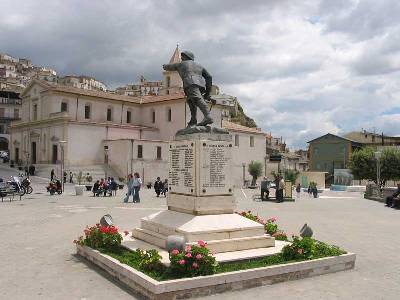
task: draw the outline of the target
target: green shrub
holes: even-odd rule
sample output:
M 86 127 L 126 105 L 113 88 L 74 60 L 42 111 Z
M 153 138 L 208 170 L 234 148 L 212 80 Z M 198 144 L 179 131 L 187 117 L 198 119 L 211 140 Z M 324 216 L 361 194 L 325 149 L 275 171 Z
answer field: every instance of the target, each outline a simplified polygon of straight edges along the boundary
M 336 256 L 344 254 L 345 252 L 336 246 L 332 246 L 327 244 L 308 237 L 300 238 L 302 237 L 293 236 L 293 241 L 282 249 L 281 255 L 285 261 L 298 260 L 308 260 L 313 259 L 330 256 Z

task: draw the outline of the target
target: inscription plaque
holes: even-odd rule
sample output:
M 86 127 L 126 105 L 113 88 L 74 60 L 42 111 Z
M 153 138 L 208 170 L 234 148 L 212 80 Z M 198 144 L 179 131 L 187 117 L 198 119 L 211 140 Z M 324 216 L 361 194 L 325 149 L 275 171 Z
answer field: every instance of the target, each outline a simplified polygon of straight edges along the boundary
M 199 189 L 199 195 L 213 195 L 232 194 L 230 162 L 231 164 L 231 145 L 229 142 L 217 141 L 202 141 L 200 145 L 200 168 L 199 172 L 200 176 Z
M 169 155 L 169 184 L 170 192 L 174 193 L 191 194 L 195 194 L 195 150 L 194 143 L 189 141 L 178 141 L 170 144 Z

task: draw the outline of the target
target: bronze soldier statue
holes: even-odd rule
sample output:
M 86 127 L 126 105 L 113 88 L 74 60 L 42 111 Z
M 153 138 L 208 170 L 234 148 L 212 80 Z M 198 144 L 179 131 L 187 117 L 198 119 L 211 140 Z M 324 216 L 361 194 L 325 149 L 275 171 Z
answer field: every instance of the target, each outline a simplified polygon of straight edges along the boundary
M 177 71 L 179 74 L 183 82 L 183 86 L 187 101 L 191 114 L 191 118 L 186 127 L 199 126 L 205 126 L 213 123 L 213 121 L 205 99 L 209 99 L 212 83 L 212 77 L 204 67 L 194 61 L 194 54 L 189 51 L 182 51 L 181 56 L 182 62 L 178 63 L 163 65 L 163 69 L 169 71 Z M 197 123 L 196 113 L 197 115 L 197 106 L 203 114 L 205 118 L 199 123 Z

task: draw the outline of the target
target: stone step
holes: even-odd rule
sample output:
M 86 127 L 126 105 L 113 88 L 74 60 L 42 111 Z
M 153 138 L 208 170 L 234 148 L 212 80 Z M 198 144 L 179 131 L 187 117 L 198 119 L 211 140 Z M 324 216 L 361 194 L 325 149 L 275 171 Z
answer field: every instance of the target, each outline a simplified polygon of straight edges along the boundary
M 252 249 L 274 247 L 275 245 L 275 239 L 267 234 L 259 236 L 246 237 L 238 238 L 233 238 L 218 240 L 206 240 L 209 249 L 216 253 L 220 253 Z M 139 239 L 156 246 L 165 249 L 166 245 L 167 236 L 158 233 L 147 229 L 139 228 L 135 228 L 132 232 L 132 237 Z M 197 241 L 186 243 L 192 245 L 197 245 Z

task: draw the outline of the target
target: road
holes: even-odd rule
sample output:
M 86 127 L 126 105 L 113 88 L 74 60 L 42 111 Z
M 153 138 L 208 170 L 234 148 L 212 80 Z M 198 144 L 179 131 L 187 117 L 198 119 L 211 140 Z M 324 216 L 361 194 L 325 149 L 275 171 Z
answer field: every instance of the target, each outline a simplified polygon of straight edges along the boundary
M 112 215 L 117 226 L 122 230 L 130 230 L 139 225 L 140 218 L 152 213 L 166 208 L 165 198 L 156 198 L 152 190 L 143 190 L 141 204 L 121 203 L 125 191 L 118 191 L 117 197 L 95 198 L 87 194 L 78 197 L 73 195 L 73 186 L 66 185 L 66 194 L 51 196 L 45 192 L 45 179 L 33 178 L 34 193 L 23 197 L 21 201 L 6 202 L 0 203 L 0 225 L 1 239 L 0 258 L 1 264 L 0 287 L 0 299 L 130 299 L 138 299 L 135 295 L 117 283 L 102 271 L 75 256 L 75 250 L 72 241 L 80 235 L 85 226 L 95 224 L 103 215 L 108 213 Z M 354 270 L 295 281 L 206 297 L 201 299 L 249 299 L 254 298 L 275 299 L 398 299 L 400 294 L 400 241 L 399 237 L 400 219 L 400 211 L 384 207 L 381 203 L 362 199 L 360 193 L 331 192 L 325 191 L 319 199 L 311 199 L 305 194 L 298 201 L 279 204 L 267 202 L 253 202 L 251 196 L 256 191 L 239 189 L 234 192 L 238 203 L 238 210 L 251 210 L 265 218 L 273 216 L 277 217 L 279 225 L 289 233 L 297 233 L 305 222 L 312 226 L 317 239 L 338 245 L 351 252 L 357 253 L 356 267 Z M 0 166 L 0 177 L 8 177 L 16 172 Z

